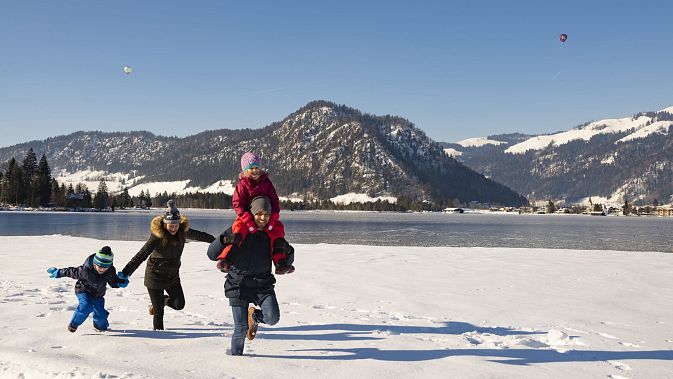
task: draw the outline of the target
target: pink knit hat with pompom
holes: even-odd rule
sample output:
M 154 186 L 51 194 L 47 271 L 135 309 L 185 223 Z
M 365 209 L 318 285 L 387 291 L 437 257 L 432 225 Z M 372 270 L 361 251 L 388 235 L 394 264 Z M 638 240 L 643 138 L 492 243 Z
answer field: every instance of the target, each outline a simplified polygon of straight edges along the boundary
M 246 152 L 241 158 L 241 167 L 242 171 L 245 171 L 250 168 L 255 167 L 261 167 L 261 158 L 257 155 L 251 152 Z

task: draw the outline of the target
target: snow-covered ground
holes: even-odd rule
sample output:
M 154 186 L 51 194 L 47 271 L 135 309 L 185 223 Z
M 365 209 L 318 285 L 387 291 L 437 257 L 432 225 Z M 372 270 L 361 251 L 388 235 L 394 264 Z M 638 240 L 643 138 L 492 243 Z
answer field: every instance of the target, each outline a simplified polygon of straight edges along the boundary
M 78 184 L 84 184 L 93 194 L 97 191 L 101 178 L 105 178 L 108 192 L 117 194 L 127 188 L 129 195 L 134 196 L 139 196 L 141 192 L 147 193 L 149 192 L 152 197 L 165 192 L 169 194 L 175 193 L 177 194 L 196 193 L 224 193 L 232 195 L 235 189 L 231 180 L 220 180 L 206 187 L 200 187 L 190 186 L 190 180 L 184 180 L 168 182 L 157 182 L 137 183 L 144 178 L 143 176 L 130 178 L 130 174 L 120 173 L 110 173 L 105 171 L 85 170 L 70 173 L 64 170 L 57 170 L 55 178 L 59 184 L 72 185 L 74 189 Z
M 225 356 L 232 330 L 231 312 L 223 293 L 224 277 L 205 256 L 205 243 L 189 243 L 184 251 L 181 275 L 188 305 L 183 311 L 166 310 L 166 331 L 152 331 L 148 297 L 143 282 L 144 265 L 134 274 L 127 289 L 109 289 L 106 300 L 112 330 L 101 334 L 93 330 L 90 319 L 73 334 L 65 330 L 76 304 L 72 278 L 49 279 L 46 268 L 80 265 L 88 254 L 106 244 L 112 247 L 119 270 L 144 242 L 107 241 L 61 236 L 0 237 L 0 378 L 258 378 L 369 378 L 373 377 L 400 378 L 499 377 L 524 378 L 673 378 L 673 254 L 602 251 L 485 248 L 406 248 L 339 245 L 296 245 L 296 273 L 278 277 L 277 291 L 282 314 L 280 323 L 273 327 L 261 326 L 256 340 L 246 343 L 246 357 Z
M 387 201 L 390 203 L 397 203 L 397 197 L 386 196 L 372 197 L 366 194 L 352 193 L 337 196 L 329 199 L 336 204 L 348 204 L 356 202 L 362 203 L 375 202 L 379 200 L 382 201 Z
M 479 147 L 490 144 L 497 145 L 504 144 L 505 142 L 489 139 L 485 137 L 476 137 L 474 138 L 470 138 L 466 139 L 456 142 L 458 144 L 464 147 Z

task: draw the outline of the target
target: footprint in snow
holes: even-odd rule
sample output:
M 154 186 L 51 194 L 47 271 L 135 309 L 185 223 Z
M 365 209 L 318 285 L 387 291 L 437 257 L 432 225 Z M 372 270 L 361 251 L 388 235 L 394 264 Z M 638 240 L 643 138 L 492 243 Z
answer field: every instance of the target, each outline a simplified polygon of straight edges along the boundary
M 631 367 L 628 365 L 622 362 L 616 361 L 612 361 L 610 360 L 606 362 L 608 363 L 616 368 L 620 370 L 625 371 L 631 370 Z

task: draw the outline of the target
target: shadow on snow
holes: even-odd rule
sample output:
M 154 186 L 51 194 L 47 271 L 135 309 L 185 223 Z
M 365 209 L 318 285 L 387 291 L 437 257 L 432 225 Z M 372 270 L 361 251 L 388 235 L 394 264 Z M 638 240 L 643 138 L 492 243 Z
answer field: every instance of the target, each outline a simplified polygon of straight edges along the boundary
M 288 352 L 307 353 L 307 355 L 273 355 L 251 354 L 256 357 L 319 360 L 363 360 L 367 359 L 385 361 L 424 361 L 461 356 L 484 357 L 493 362 L 515 365 L 526 365 L 557 362 L 586 362 L 616 360 L 673 360 L 673 350 L 637 351 L 618 351 L 572 350 L 562 353 L 549 348 L 541 349 L 484 349 L 476 347 L 469 349 L 401 350 L 385 350 L 377 348 L 338 348 L 289 350 Z M 347 341 L 360 340 L 374 340 L 386 338 L 368 334 L 375 332 L 385 332 L 393 334 L 432 334 L 459 335 L 470 332 L 485 333 L 501 336 L 546 334 L 544 332 L 524 331 L 501 327 L 482 327 L 462 322 L 447 322 L 437 327 L 423 327 L 388 325 L 336 324 L 308 325 L 267 329 L 258 336 L 264 339 L 285 340 Z M 286 333 L 281 332 L 319 332 L 343 330 L 339 333 L 302 334 Z M 308 355 L 313 352 L 317 355 Z
M 367 359 L 385 361 L 425 361 L 459 356 L 490 357 L 489 361 L 506 364 L 517 365 L 528 365 L 541 363 L 564 362 L 591 362 L 596 361 L 640 359 L 649 360 L 673 360 L 673 351 L 666 350 L 652 351 L 613 351 L 575 350 L 562 353 L 552 350 L 522 349 L 453 349 L 431 350 L 383 350 L 376 348 L 360 348 L 344 349 L 315 349 L 291 350 L 295 352 L 308 352 L 340 354 L 336 355 L 287 355 L 289 356 L 250 354 L 256 357 L 279 358 L 316 360 L 362 360 Z
M 267 339 L 298 340 L 319 340 L 340 341 L 363 340 L 374 340 L 381 339 L 384 337 L 372 336 L 366 336 L 373 332 L 383 332 L 393 334 L 433 334 L 458 335 L 469 332 L 487 333 L 500 336 L 542 334 L 542 332 L 521 331 L 503 327 L 480 327 L 469 323 L 459 322 L 444 322 L 442 326 L 434 327 L 403 326 L 395 325 L 331 324 L 305 325 L 290 327 L 281 327 L 263 330 L 271 332 L 274 334 L 261 334 L 262 338 Z M 277 332 L 300 332 L 323 331 L 335 331 L 341 330 L 346 332 L 325 334 L 283 334 Z
M 110 337 L 124 337 L 156 339 L 189 339 L 215 337 L 222 337 L 226 329 L 209 329 L 187 328 L 171 328 L 164 330 L 146 330 L 124 329 L 116 329 L 108 332 Z

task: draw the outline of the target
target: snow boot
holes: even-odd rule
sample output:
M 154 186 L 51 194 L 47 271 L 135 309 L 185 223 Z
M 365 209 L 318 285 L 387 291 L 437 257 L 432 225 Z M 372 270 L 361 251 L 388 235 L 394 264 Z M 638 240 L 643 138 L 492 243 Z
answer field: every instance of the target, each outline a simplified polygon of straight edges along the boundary
M 246 336 L 248 340 L 253 340 L 256 336 L 258 326 L 258 322 L 254 320 L 253 316 L 256 309 L 255 307 L 249 307 L 248 312 L 248 330 Z
M 69 332 L 74 333 L 77 329 L 79 327 L 72 325 L 74 324 L 68 324 L 68 327 L 67 328 Z

